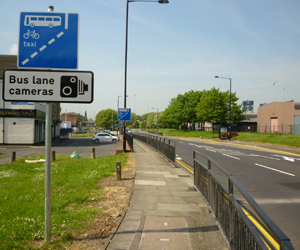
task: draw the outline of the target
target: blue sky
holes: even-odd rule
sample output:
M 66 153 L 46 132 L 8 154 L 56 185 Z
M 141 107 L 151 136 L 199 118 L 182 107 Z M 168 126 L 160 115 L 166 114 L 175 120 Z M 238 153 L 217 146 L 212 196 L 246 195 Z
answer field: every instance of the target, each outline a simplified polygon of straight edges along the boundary
M 300 3 L 296 0 L 253 0 L 249 1 L 227 0 L 169 0 L 169 4 L 133 2 L 129 4 L 128 78 L 127 83 L 127 107 L 138 114 L 165 109 L 172 98 L 191 90 L 202 90 L 214 87 L 226 92 L 229 88 L 229 80 L 213 78 L 216 75 L 232 78 L 232 90 L 240 98 L 239 102 L 253 99 L 255 112 L 260 103 L 289 100 L 300 101 Z M 126 0 L 51 0 L 47 1 L 29 0 L 0 1 L 1 42 L 0 54 L 17 54 L 19 23 L 19 12 L 24 11 L 47 11 L 48 5 L 53 5 L 56 12 L 74 12 L 80 14 L 79 57 L 79 70 L 93 71 L 95 76 L 94 100 L 93 104 L 61 104 L 63 112 L 87 112 L 88 116 L 93 118 L 98 111 L 109 108 L 117 109 L 118 96 L 124 96 L 125 27 L 126 9 Z M 121 108 L 124 103 L 123 98 L 119 98 Z

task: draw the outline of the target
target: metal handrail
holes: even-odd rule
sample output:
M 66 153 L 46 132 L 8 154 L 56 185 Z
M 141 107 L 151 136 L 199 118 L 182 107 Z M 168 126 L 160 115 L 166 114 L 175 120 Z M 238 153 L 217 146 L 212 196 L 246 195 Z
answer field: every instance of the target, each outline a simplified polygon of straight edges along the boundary
M 233 187 L 234 185 L 237 189 L 247 201 L 252 208 L 258 216 L 274 236 L 276 241 L 280 245 L 280 249 L 287 249 L 291 250 L 294 249 L 289 238 L 287 236 L 277 225 L 265 212 L 247 192 L 240 184 L 231 173 L 226 170 L 213 160 L 209 157 L 195 150 L 193 152 L 193 160 L 200 165 L 204 167 L 212 174 L 211 165 L 212 163 L 228 177 L 228 192 L 229 196 L 233 196 Z M 196 153 L 207 159 L 207 167 L 205 166 L 196 159 Z M 213 178 L 216 178 L 220 184 L 220 181 L 215 177 Z M 241 214 L 245 214 L 242 211 Z

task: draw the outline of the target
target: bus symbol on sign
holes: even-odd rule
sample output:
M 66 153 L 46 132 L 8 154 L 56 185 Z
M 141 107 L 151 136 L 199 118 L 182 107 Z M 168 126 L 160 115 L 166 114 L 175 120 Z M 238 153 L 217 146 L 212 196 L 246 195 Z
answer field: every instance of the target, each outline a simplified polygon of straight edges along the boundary
M 54 26 L 61 26 L 61 17 L 55 16 L 46 16 L 30 15 L 26 15 L 25 17 L 24 26 L 28 26 L 32 27 L 39 26 L 47 26 L 50 28 L 52 28 Z

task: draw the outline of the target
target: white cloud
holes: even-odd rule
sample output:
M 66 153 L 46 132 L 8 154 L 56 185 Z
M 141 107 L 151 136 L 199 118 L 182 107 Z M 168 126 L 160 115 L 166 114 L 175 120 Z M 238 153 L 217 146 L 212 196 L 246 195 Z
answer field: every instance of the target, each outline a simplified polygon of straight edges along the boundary
M 18 45 L 17 44 L 13 44 L 10 49 L 10 54 L 15 55 L 17 55 L 18 51 Z

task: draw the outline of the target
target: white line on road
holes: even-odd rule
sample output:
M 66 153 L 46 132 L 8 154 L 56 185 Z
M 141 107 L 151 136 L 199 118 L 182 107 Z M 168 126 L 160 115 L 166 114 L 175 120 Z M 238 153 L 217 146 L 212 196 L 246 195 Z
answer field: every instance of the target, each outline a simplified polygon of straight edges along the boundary
M 225 154 L 221 154 L 223 155 L 234 159 L 240 160 L 240 158 L 239 158 Z
M 216 152 L 216 151 L 208 148 L 204 148 L 207 150 L 212 152 Z
M 296 176 L 293 174 L 282 171 L 272 168 L 262 165 L 255 163 L 255 165 L 261 167 L 272 170 L 278 172 L 288 175 L 292 176 Z

